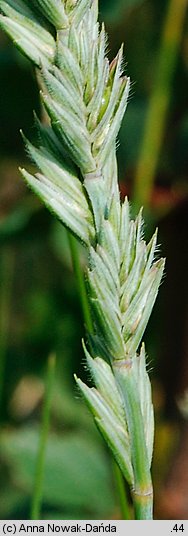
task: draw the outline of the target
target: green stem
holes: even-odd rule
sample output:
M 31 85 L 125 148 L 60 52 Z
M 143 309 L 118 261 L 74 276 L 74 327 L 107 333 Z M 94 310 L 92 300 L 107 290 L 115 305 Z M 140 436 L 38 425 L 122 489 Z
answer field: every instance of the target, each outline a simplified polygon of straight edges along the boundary
M 140 403 L 137 391 L 137 386 L 134 378 L 132 366 L 124 364 L 120 362 L 115 362 L 114 367 L 114 371 L 121 390 L 124 401 L 125 410 L 131 445 L 131 453 L 134 476 L 134 485 L 132 491 L 132 495 L 136 519 L 152 519 L 153 503 L 153 494 L 151 477 L 150 472 L 146 444 L 145 439 L 143 418 L 141 412 Z
M 93 328 L 91 314 L 88 301 L 84 278 L 83 271 L 81 267 L 79 258 L 77 241 L 74 236 L 70 233 L 68 233 L 68 236 L 71 253 L 73 267 L 77 283 L 77 286 L 82 308 L 83 316 L 86 327 L 89 333 L 93 333 Z
M 125 520 L 129 520 L 130 518 L 129 504 L 128 503 L 127 496 L 125 488 L 125 484 L 123 476 L 119 467 L 115 461 L 114 460 L 113 467 L 114 475 L 115 479 L 116 487 L 119 499 L 121 511 L 122 513 L 122 519 Z
M 35 479 L 34 484 L 34 490 L 32 499 L 31 512 L 31 519 L 35 520 L 40 519 L 40 515 L 42 499 L 43 482 L 44 474 L 45 457 L 47 441 L 48 437 L 50 420 L 50 409 L 54 376 L 56 360 L 56 358 L 53 354 L 48 357 L 46 383 L 43 407 L 41 429 L 40 436 L 38 453 L 36 465 Z
M 9 329 L 10 305 L 12 285 L 13 275 L 13 264 L 14 266 L 13 258 L 13 254 L 12 249 L 8 248 L 3 251 L 1 262 L 1 273 L 0 304 L 0 413 L 2 413 L 2 407 L 3 391 L 5 371 L 5 367 L 7 348 Z
M 153 493 L 151 489 L 149 492 L 144 494 L 143 492 L 135 493 L 137 492 L 132 492 L 133 502 L 134 506 L 135 518 L 137 520 L 152 520 L 153 518 Z
M 141 206 L 148 207 L 150 203 L 152 190 L 163 140 L 166 121 L 170 100 L 173 77 L 180 45 L 187 5 L 187 0 L 170 0 L 169 2 L 162 35 L 152 94 L 150 100 L 145 126 L 138 164 L 135 179 L 133 194 L 135 209 Z

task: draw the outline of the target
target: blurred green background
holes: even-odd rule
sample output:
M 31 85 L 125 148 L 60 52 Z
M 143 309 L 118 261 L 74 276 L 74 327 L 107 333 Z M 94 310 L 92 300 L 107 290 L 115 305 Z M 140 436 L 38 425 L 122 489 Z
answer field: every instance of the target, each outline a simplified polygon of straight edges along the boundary
M 40 105 L 34 72 L 28 60 L 19 53 L 4 34 L 0 33 L 0 246 L 0 416 L 0 519 L 29 519 L 33 487 L 48 355 L 54 351 L 57 356 L 56 373 L 53 388 L 50 428 L 46 457 L 41 519 L 120 519 L 121 514 L 111 458 L 74 386 L 73 373 L 87 379 L 81 343 L 84 332 L 82 314 L 71 262 L 67 234 L 61 226 L 26 188 L 19 175 L 18 165 L 33 168 L 25 154 L 19 129 L 23 130 L 28 137 L 33 138 L 33 109 L 40 115 Z M 188 351 L 187 328 L 188 319 L 187 300 L 188 296 L 187 279 L 188 264 L 187 231 L 187 194 L 188 190 L 187 171 L 188 116 L 187 93 L 188 46 L 186 0 L 100 0 L 100 19 L 104 20 L 109 37 L 108 51 L 111 60 L 116 54 L 121 42 L 125 41 L 125 72 L 130 75 L 132 82 L 130 99 L 119 137 L 118 157 L 122 197 L 127 193 L 131 201 L 133 213 L 144 202 L 145 232 L 148 239 L 157 224 L 159 228 L 160 253 L 167 258 L 166 273 L 157 303 L 145 335 L 152 381 L 157 425 L 153 471 L 156 501 L 155 506 L 156 518 L 188 519 L 188 433 L 186 420 L 181 417 L 176 401 L 188 387 Z M 80 255 L 84 267 L 86 255 L 80 246 Z

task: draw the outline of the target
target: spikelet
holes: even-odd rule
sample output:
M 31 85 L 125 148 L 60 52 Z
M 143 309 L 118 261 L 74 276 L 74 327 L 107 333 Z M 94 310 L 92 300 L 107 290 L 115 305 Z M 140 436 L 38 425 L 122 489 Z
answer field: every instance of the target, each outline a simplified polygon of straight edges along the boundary
M 104 26 L 98 27 L 98 0 L 34 0 L 31 4 L 26 0 L 0 0 L 0 25 L 20 49 L 40 70 L 41 98 L 49 119 L 49 126 L 45 127 L 36 119 L 39 141 L 37 147 L 24 138 L 27 151 L 39 170 L 34 176 L 21 169 L 22 174 L 26 182 L 47 206 L 80 241 L 84 243 L 88 251 L 87 290 L 93 320 L 94 334 L 89 336 L 89 352 L 84 344 L 85 357 L 95 385 L 91 389 L 76 377 L 76 382 L 93 415 L 97 425 L 131 487 L 136 504 L 142 495 L 150 501 L 151 489 L 150 470 L 153 446 L 153 412 L 150 381 L 146 369 L 145 348 L 141 341 L 157 295 L 164 268 L 164 259 L 155 260 L 157 233 L 147 245 L 143 239 L 141 211 L 134 222 L 131 218 L 128 200 L 120 203 L 115 148 L 119 129 L 126 109 L 131 81 L 122 72 L 123 46 L 110 65 L 106 55 L 106 36 Z M 143 515 L 149 519 L 151 515 L 151 503 Z

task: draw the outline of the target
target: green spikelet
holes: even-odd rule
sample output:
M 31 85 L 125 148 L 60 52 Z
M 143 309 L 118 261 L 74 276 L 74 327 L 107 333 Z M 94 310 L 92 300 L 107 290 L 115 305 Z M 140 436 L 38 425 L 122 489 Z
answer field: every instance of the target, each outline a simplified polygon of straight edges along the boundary
M 35 118 L 38 135 L 38 147 L 24 138 L 27 151 L 39 170 L 34 176 L 21 169 L 24 179 L 31 188 L 72 233 L 86 246 L 88 252 L 87 291 L 93 321 L 94 333 L 89 335 L 89 351 L 84 344 L 85 357 L 95 386 L 90 388 L 76 377 L 76 382 L 93 416 L 98 428 L 106 441 L 130 486 L 137 519 L 152 519 L 152 487 L 150 469 L 152 459 L 154 426 L 150 383 L 146 367 L 145 349 L 141 341 L 157 295 L 164 268 L 164 259 L 155 259 L 157 233 L 146 245 L 142 230 L 143 224 L 141 211 L 133 222 L 131 218 L 128 200 L 120 202 L 117 174 L 117 167 L 115 147 L 120 125 L 126 109 L 130 86 L 130 81 L 122 71 L 123 47 L 110 65 L 106 55 L 106 38 L 104 24 L 100 29 L 98 21 L 98 0 L 35 0 L 31 3 L 26 0 L 0 0 L 0 25 L 40 71 L 41 97 L 49 119 L 49 126 L 44 126 Z

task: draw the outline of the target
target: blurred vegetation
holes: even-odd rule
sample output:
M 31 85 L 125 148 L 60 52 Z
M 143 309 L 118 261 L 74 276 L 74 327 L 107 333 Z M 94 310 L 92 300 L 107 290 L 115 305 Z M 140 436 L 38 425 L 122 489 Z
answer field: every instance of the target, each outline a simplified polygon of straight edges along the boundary
M 41 413 L 48 356 L 53 351 L 57 356 L 56 374 L 53 384 L 49 437 L 44 470 L 43 495 L 41 519 L 96 519 L 121 518 L 111 459 L 82 401 L 78 399 L 73 380 L 73 372 L 86 378 L 81 341 L 84 331 L 82 315 L 75 278 L 73 273 L 67 233 L 24 186 L 18 172 L 18 165 L 33 166 L 27 161 L 19 131 L 20 127 L 31 139 L 35 134 L 33 128 L 33 108 L 40 114 L 40 105 L 34 72 L 27 60 L 20 55 L 4 34 L 0 33 L 0 116 L 1 120 L 0 139 L 0 411 L 1 422 L 0 443 L 0 518 L 5 519 L 29 519 L 40 431 Z M 146 234 L 150 235 L 154 225 L 158 224 L 162 254 L 167 257 L 166 276 L 145 337 L 151 367 L 157 422 L 156 445 L 154 460 L 154 484 L 158 495 L 180 436 L 179 417 L 176 408 L 176 398 L 188 385 L 188 342 L 186 338 L 187 306 L 187 193 L 188 189 L 187 174 L 188 113 L 187 102 L 188 37 L 185 11 L 177 39 L 167 91 L 167 104 L 160 136 L 160 149 L 157 156 L 146 213 Z M 133 79 L 129 106 L 121 129 L 118 156 L 122 196 L 128 193 L 134 210 L 136 175 L 141 156 L 142 140 L 146 134 L 147 119 L 156 85 L 160 89 L 160 79 L 169 69 L 168 53 L 161 73 L 159 57 L 163 29 L 169 0 L 100 0 L 100 18 L 105 21 L 109 39 L 109 53 L 112 59 L 122 40 L 125 44 L 125 70 Z M 85 253 L 80 245 L 81 262 L 85 265 Z M 177 20 L 175 16 L 171 28 L 175 33 Z M 156 515 L 163 515 L 159 509 Z

